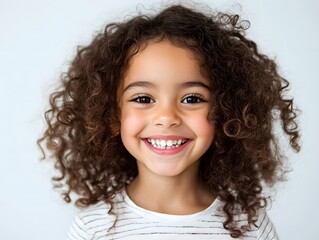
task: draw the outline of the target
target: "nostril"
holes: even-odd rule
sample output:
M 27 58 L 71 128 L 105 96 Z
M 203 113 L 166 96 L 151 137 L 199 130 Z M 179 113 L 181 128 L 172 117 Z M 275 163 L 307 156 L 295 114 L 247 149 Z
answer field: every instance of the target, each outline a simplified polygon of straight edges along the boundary
M 156 126 L 160 126 L 168 128 L 171 127 L 177 126 L 181 124 L 181 119 L 179 117 L 175 116 L 174 117 L 170 116 L 171 117 L 166 116 L 162 116 L 154 119 L 154 123 Z

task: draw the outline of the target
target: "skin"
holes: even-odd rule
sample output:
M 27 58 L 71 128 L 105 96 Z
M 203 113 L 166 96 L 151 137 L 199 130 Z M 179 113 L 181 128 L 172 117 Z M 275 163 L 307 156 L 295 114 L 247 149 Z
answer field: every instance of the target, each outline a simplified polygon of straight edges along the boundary
M 200 159 L 212 143 L 215 131 L 213 123 L 207 120 L 211 105 L 210 100 L 209 82 L 200 72 L 199 62 L 193 53 L 186 49 L 175 46 L 167 40 L 157 42 L 150 42 L 138 53 L 131 58 L 120 92 L 121 126 L 120 130 L 123 143 L 126 148 L 137 160 L 138 176 L 128 185 L 127 190 L 128 195 L 138 206 L 152 211 L 170 214 L 191 214 L 205 209 L 213 202 L 214 198 L 208 191 L 198 176 Z M 158 152 L 146 141 L 150 138 L 182 138 L 187 140 L 181 151 L 174 153 L 164 150 Z

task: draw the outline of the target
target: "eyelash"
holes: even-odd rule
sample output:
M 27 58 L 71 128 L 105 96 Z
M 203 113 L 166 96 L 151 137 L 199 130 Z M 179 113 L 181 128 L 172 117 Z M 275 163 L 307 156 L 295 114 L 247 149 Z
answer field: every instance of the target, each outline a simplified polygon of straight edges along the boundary
M 150 96 L 145 94 L 141 94 L 141 95 L 134 96 L 133 98 L 128 101 L 133 102 L 134 102 L 142 104 L 149 104 L 155 102 Z M 147 99 L 151 101 L 149 102 L 142 102 L 141 99 L 145 99 L 143 100 Z
M 188 98 L 192 98 L 193 100 L 196 99 L 196 102 L 192 102 L 188 104 L 196 104 L 204 102 L 206 102 L 208 101 L 201 96 L 202 95 L 194 94 L 190 94 L 183 98 L 182 102 Z
M 136 96 L 129 100 L 130 102 L 134 102 L 142 104 L 148 104 L 156 102 L 154 100 L 151 96 L 145 94 L 141 94 L 141 95 Z M 196 104 L 204 102 L 206 102 L 208 101 L 201 96 L 202 95 L 195 94 L 192 94 L 185 96 L 182 101 L 182 103 L 188 104 L 184 102 L 186 99 L 190 99 L 191 98 L 192 100 L 196 99 L 196 102 L 187 103 L 190 104 Z M 146 100 L 147 98 L 147 102 Z

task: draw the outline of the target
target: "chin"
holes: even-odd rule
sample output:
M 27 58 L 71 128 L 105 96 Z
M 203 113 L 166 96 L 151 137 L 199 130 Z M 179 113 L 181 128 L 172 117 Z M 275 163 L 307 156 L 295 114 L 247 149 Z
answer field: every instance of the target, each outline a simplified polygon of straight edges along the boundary
M 154 174 L 155 174 L 159 176 L 168 177 L 174 177 L 180 175 L 183 171 L 184 170 L 179 167 L 175 166 L 153 166 L 148 169 Z

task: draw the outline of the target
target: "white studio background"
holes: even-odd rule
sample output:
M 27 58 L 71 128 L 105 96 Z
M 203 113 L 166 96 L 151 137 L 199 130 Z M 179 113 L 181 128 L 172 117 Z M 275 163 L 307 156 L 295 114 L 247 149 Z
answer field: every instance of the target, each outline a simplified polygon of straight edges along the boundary
M 100 31 L 108 21 L 121 21 L 126 16 L 134 16 L 138 2 L 140 10 L 161 6 L 155 0 L 149 1 L 126 0 L 121 1 L 93 0 L 0 0 L 0 70 L 1 74 L 0 115 L 0 147 L 1 151 L 0 164 L 0 239 L 11 240 L 15 239 L 50 240 L 65 239 L 72 217 L 77 210 L 72 206 L 64 203 L 57 192 L 53 191 L 50 180 L 52 173 L 51 166 L 39 161 L 41 155 L 35 143 L 44 128 L 43 113 L 47 106 L 48 98 L 51 88 L 74 55 L 76 46 L 88 43 L 95 32 Z M 279 64 L 281 73 L 291 82 L 291 93 L 295 98 L 297 105 L 303 112 L 300 118 L 300 126 L 302 130 L 302 150 L 299 155 L 290 153 L 294 170 L 290 173 L 288 182 L 279 185 L 275 200 L 269 213 L 281 238 L 292 240 L 302 239 L 313 240 L 317 238 L 317 231 L 319 227 L 317 199 L 319 199 L 319 189 L 317 185 L 319 181 L 319 150 L 317 137 L 319 133 L 319 100 L 318 93 L 319 59 L 319 33 L 318 20 L 319 2 L 315 0 L 298 1 L 296 0 L 240 1 L 241 7 L 235 1 L 225 0 L 196 1 L 220 10 L 233 10 L 251 21 L 251 27 L 248 36 L 256 41 L 263 52 L 276 59 Z

